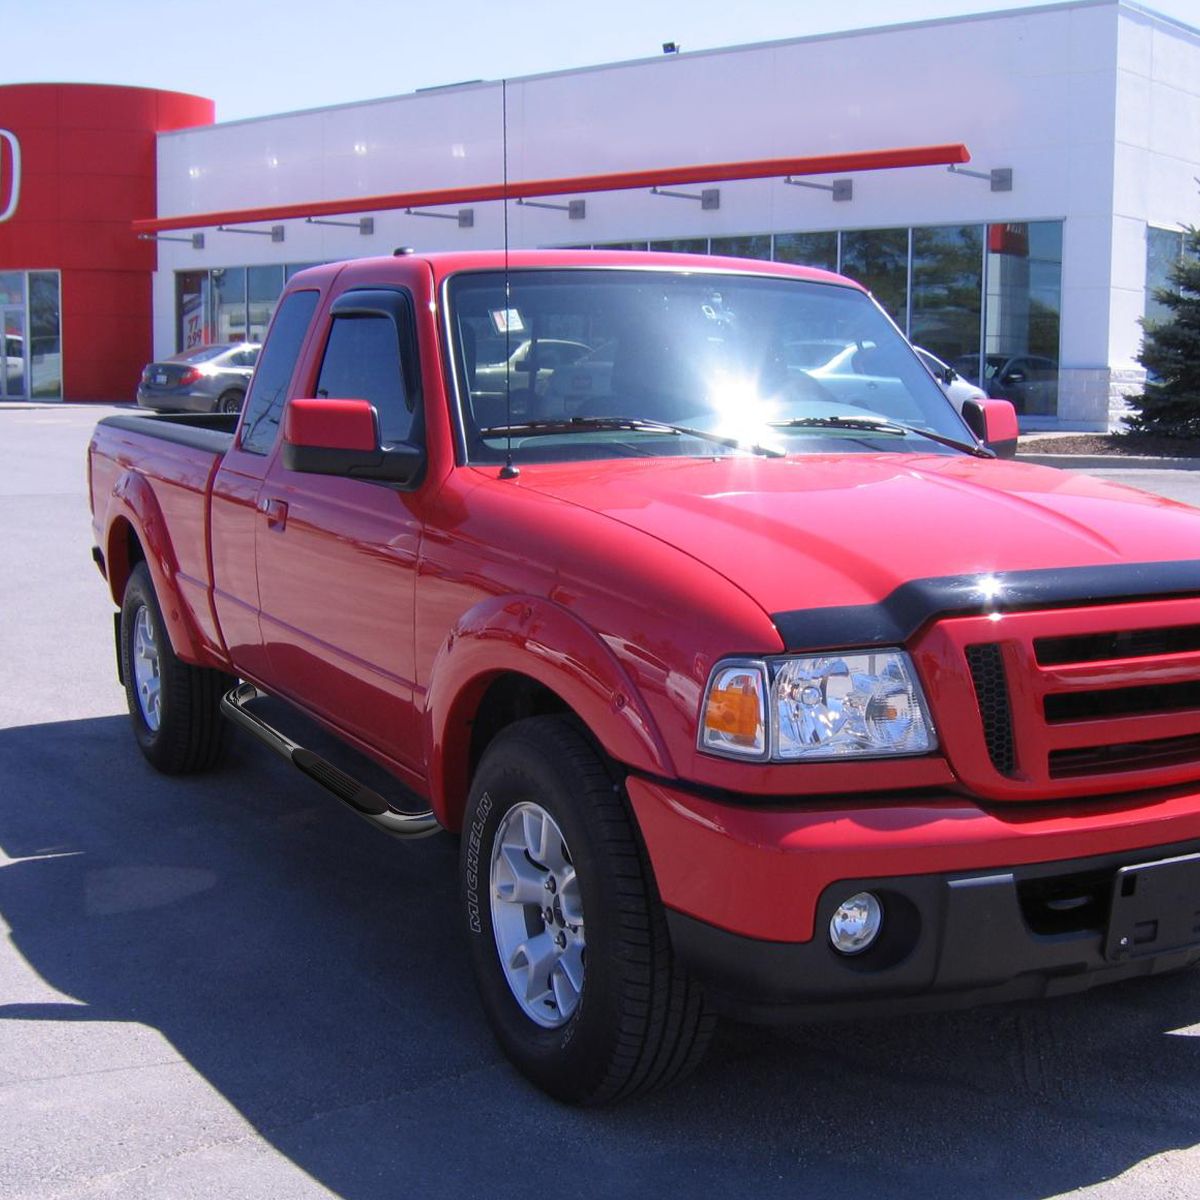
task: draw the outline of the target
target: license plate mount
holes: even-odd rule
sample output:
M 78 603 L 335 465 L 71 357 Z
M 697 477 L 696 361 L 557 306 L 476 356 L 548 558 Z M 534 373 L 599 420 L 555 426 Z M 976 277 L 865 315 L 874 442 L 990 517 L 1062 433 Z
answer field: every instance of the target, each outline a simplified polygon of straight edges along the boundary
M 1105 952 L 1108 961 L 1120 962 L 1200 945 L 1200 853 L 1143 863 L 1133 864 L 1118 869 L 1114 881 Z

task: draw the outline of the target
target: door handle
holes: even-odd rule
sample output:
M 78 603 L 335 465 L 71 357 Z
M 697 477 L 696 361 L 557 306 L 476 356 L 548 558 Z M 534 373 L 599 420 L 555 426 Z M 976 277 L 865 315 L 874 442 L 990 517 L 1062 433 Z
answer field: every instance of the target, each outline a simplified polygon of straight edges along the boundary
M 264 497 L 259 502 L 260 511 L 266 516 L 268 528 L 283 531 L 286 525 L 288 510 L 287 502 L 277 499 Z

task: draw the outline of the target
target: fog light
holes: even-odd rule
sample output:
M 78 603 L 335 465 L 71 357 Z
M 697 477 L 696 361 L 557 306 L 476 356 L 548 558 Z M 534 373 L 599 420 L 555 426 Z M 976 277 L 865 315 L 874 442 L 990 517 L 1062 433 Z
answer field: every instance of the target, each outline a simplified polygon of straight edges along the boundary
M 829 935 L 833 947 L 842 954 L 851 955 L 860 953 L 868 948 L 878 936 L 882 923 L 882 907 L 878 898 L 870 892 L 861 892 L 850 897 L 839 905 L 830 920 Z

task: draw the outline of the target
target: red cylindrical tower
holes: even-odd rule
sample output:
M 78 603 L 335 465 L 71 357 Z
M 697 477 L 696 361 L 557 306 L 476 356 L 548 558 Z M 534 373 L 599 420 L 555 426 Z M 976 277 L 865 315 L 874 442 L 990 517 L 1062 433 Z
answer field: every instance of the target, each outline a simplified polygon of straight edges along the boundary
M 0 397 L 51 395 L 48 383 L 59 369 L 62 398 L 70 400 L 133 400 L 140 370 L 152 353 L 151 274 L 157 264 L 154 242 L 138 240 L 129 223 L 156 213 L 156 133 L 214 122 L 214 102 L 198 96 L 143 88 L 86 84 L 21 84 L 0 86 L 0 317 L 7 313 L 8 376 L 0 379 Z M 59 272 L 61 294 L 57 348 L 48 311 L 54 272 Z

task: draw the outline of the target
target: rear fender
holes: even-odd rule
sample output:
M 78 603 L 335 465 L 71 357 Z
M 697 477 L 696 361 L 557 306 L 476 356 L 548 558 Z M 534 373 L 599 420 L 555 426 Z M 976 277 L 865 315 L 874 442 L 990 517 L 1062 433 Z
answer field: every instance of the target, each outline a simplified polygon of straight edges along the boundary
M 158 500 L 145 477 L 134 471 L 125 471 L 115 485 L 110 499 L 104 554 L 110 592 L 118 608 L 122 603 L 126 584 L 135 564 L 128 551 L 130 532 L 140 545 L 150 574 L 172 647 L 177 657 L 186 662 L 219 666 L 206 651 L 193 616 L 182 596 L 178 584 L 178 566 Z
M 549 689 L 579 718 L 609 757 L 632 768 L 671 778 L 675 773 L 668 751 L 629 673 L 597 633 L 562 607 L 542 598 L 525 595 L 487 599 L 463 615 L 444 641 L 432 664 L 424 717 L 423 734 L 432 806 L 443 826 L 458 829 L 470 782 L 471 723 L 488 688 L 499 676 L 509 673 L 528 677 Z

